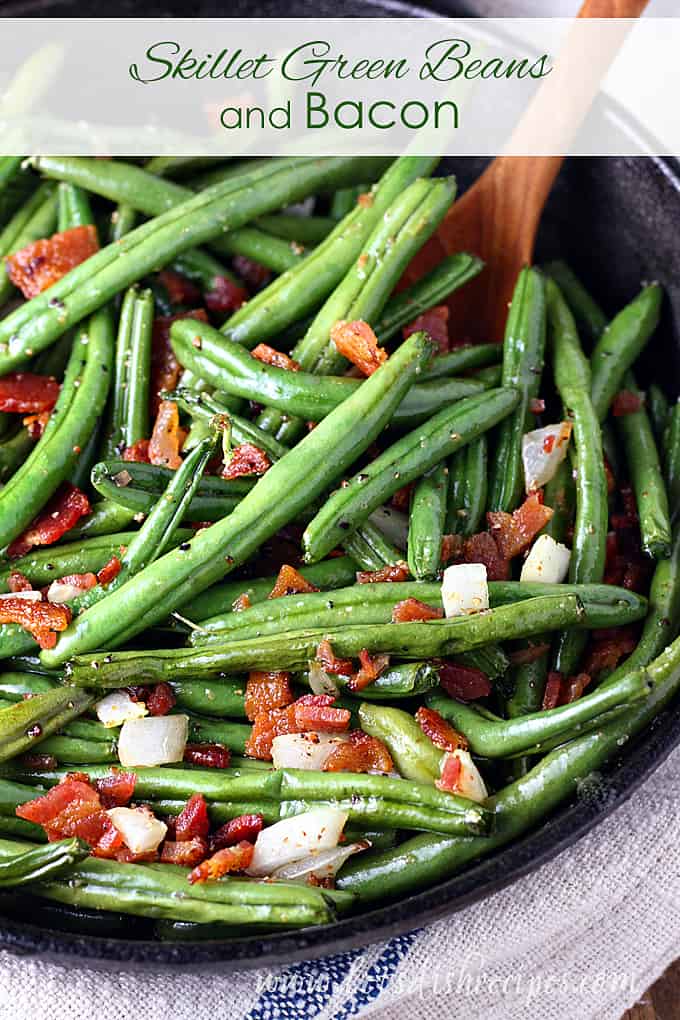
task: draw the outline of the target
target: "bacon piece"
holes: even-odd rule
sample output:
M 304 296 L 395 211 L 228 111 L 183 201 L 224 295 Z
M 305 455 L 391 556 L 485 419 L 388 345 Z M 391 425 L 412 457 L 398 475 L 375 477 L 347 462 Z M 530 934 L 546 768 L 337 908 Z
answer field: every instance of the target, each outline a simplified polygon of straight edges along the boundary
M 284 707 L 292 703 L 294 699 L 290 684 L 290 674 L 286 672 L 272 672 L 250 671 L 246 685 L 245 702 L 245 709 L 246 717 L 253 722 L 260 713 Z
M 440 684 L 451 697 L 464 702 L 476 700 L 488 696 L 491 692 L 492 687 L 489 678 L 482 670 L 454 663 L 444 662 L 438 665 Z
M 150 715 L 158 717 L 167 715 L 176 703 L 176 698 L 170 686 L 166 682 L 161 682 L 153 687 L 145 700 L 147 709 Z
M 266 364 L 283 369 L 293 371 L 299 371 L 300 367 L 299 363 L 284 353 L 278 351 L 266 344 L 261 343 L 251 350 L 251 356 Z
M 260 289 L 269 283 L 272 274 L 269 269 L 254 260 L 242 255 L 236 255 L 232 260 L 233 267 L 237 274 L 243 279 L 250 290 L 255 291 Z
M 374 373 L 387 360 L 388 354 L 383 348 L 379 347 L 377 338 L 372 328 L 362 320 L 347 321 L 339 320 L 331 328 L 330 337 L 338 352 L 345 357 L 353 364 L 367 377 Z
M 415 486 L 415 482 L 411 482 L 396 491 L 392 496 L 391 503 L 394 508 L 402 512 L 408 512 L 410 504 L 411 495 Z
M 52 498 L 24 532 L 9 545 L 8 550 L 9 559 L 25 555 L 35 546 L 51 545 L 56 542 L 84 516 L 91 512 L 90 502 L 86 494 L 69 483 L 63 483 Z
M 440 713 L 422 705 L 416 712 L 415 717 L 422 731 L 432 742 L 435 746 L 445 751 L 451 752 L 460 749 L 467 749 L 468 743 L 464 736 L 457 732 L 454 727 L 443 718 Z
M 435 781 L 435 787 L 444 792 L 454 793 L 457 792 L 461 774 L 462 766 L 459 757 L 451 753 L 447 753 L 444 758 L 440 778 Z
M 613 634 L 600 638 L 594 637 L 585 664 L 585 672 L 591 676 L 596 676 L 605 670 L 612 670 L 616 668 L 621 660 L 631 654 L 637 643 L 636 637 L 633 629 L 628 627 L 616 628 Z
M 343 732 L 348 729 L 351 718 L 350 710 L 333 707 L 334 697 L 330 695 L 318 694 L 310 694 L 301 696 L 290 708 L 297 728 L 299 732 L 315 731 L 326 732 Z
M 220 826 L 210 839 L 210 849 L 212 853 L 243 841 L 254 842 L 257 836 L 263 827 L 264 821 L 262 814 L 246 814 L 237 817 Z
M 52 771 L 58 767 L 58 762 L 55 756 L 48 754 L 42 754 L 37 753 L 33 754 L 25 754 L 20 757 L 21 765 L 25 768 L 37 771 Z M 29 698 L 33 696 L 29 694 Z
M 317 592 L 320 590 L 308 581 L 293 567 L 287 564 L 283 564 L 280 569 L 274 586 L 268 598 L 273 599 L 289 595 L 303 593 Z
M 118 862 L 131 864 L 138 863 L 156 863 L 159 859 L 159 855 L 157 850 L 152 850 L 145 852 L 135 853 L 125 846 L 116 853 L 115 858 Z
M 212 768 L 225 769 L 229 767 L 231 759 L 231 755 L 229 749 L 218 743 L 194 743 L 186 745 L 183 760 L 195 765 L 207 768 Z
M 160 403 L 148 449 L 149 462 L 154 465 L 166 467 L 176 470 L 182 462 L 179 452 L 184 440 L 184 431 L 180 427 L 178 406 L 172 401 L 164 400 Z
M 105 587 L 118 576 L 122 567 L 121 561 L 118 556 L 114 555 L 98 572 L 96 576 L 97 583 Z
M 548 710 L 556 707 L 559 703 L 562 690 L 562 684 L 563 678 L 561 673 L 556 671 L 551 671 L 548 675 L 543 697 L 542 706 L 542 710 Z
M 348 683 L 348 687 L 355 692 L 359 692 L 374 682 L 389 665 L 389 655 L 383 654 L 371 656 L 365 648 L 359 652 L 360 669 L 355 675 L 351 677 Z
M 409 598 L 398 603 L 394 606 L 391 617 L 392 623 L 401 623 L 422 621 L 441 618 L 443 617 L 443 610 L 434 608 L 415 598 Z
M 332 772 L 342 771 L 357 772 L 375 771 L 387 773 L 392 772 L 394 767 L 392 759 L 388 749 L 382 741 L 365 733 L 361 730 L 354 730 L 349 733 L 349 740 L 341 743 L 334 749 L 326 760 L 322 770 Z
M 89 590 L 97 585 L 97 578 L 95 574 L 91 572 L 66 575 L 58 579 L 57 583 L 69 586 L 77 590 L 81 593 Z M 54 600 L 59 602 L 59 598 Z
M 561 695 L 559 703 L 561 705 L 569 704 L 580 698 L 584 691 L 591 681 L 591 676 L 587 673 L 583 672 L 574 676 L 570 676 L 562 686 Z
M 180 842 L 190 840 L 197 836 L 203 838 L 207 836 L 210 826 L 206 802 L 202 794 L 196 793 L 191 796 L 176 819 L 175 828 L 176 839 Z
M 357 572 L 356 577 L 357 583 L 361 584 L 370 583 L 395 582 L 401 582 L 407 580 L 410 575 L 408 566 L 406 562 L 401 561 L 396 564 L 391 564 L 372 572 L 368 571 L 361 571 Z
M 40 439 L 43 434 L 50 417 L 50 412 L 46 411 L 36 414 L 27 416 L 22 419 L 22 424 L 26 427 L 30 438 L 36 440 Z
M 33 298 L 54 284 L 74 268 L 96 253 L 99 248 L 96 229 L 93 225 L 82 225 L 53 235 L 47 239 L 40 239 L 6 257 L 5 262 L 10 281 L 28 298 Z
M 15 593 L 33 590 L 32 583 L 21 572 L 11 569 L 7 584 L 10 593 Z
M 529 411 L 533 414 L 538 415 L 544 413 L 545 409 L 545 400 L 538 398 L 531 398 L 529 405 Z
M 75 835 L 94 848 L 112 838 L 108 835 L 113 827 L 111 820 L 102 807 L 98 793 L 81 774 L 75 773 L 68 776 L 44 795 L 17 807 L 16 816 L 41 825 L 50 842 Z
M 298 732 L 298 728 L 289 706 L 285 708 L 271 709 L 258 712 L 253 721 L 251 733 L 245 745 L 246 755 L 262 760 L 272 760 L 272 743 L 276 736 Z
M 500 550 L 492 535 L 488 532 L 483 532 L 472 536 L 465 540 L 463 547 L 462 561 L 466 563 L 481 563 L 485 565 L 487 570 L 487 579 L 491 581 L 510 579 L 510 564 L 508 559 L 502 555 Z
M 546 643 L 541 643 L 533 644 L 529 643 L 526 648 L 518 649 L 508 654 L 509 661 L 514 665 L 520 665 L 533 663 L 539 659 L 549 650 L 550 646 Z
M 174 270 L 164 269 L 158 275 L 159 280 L 167 292 L 171 305 L 194 305 L 199 303 L 201 299 L 201 293 L 199 289 L 191 280 Z
M 185 867 L 192 868 L 201 863 L 207 855 L 207 841 L 200 837 L 195 837 L 190 840 L 178 841 L 166 840 L 163 844 L 160 856 L 161 863 L 173 864 Z
M 153 418 L 157 415 L 161 400 L 161 392 L 174 390 L 179 380 L 181 368 L 170 343 L 170 328 L 175 321 L 187 318 L 191 318 L 204 322 L 208 322 L 208 316 L 204 309 L 195 309 L 170 316 L 158 317 L 154 320 L 152 337 L 151 376 L 150 390 L 151 394 L 151 411 Z
M 112 768 L 109 774 L 95 781 L 95 786 L 103 806 L 107 808 L 127 806 L 134 795 L 137 774 Z
M 230 278 L 225 276 L 217 276 L 213 278 L 211 290 L 204 294 L 205 303 L 209 311 L 220 314 L 233 312 L 239 309 L 248 299 L 248 291 Z
M 249 595 L 246 593 L 241 593 L 232 605 L 232 612 L 241 612 L 251 607 L 251 601 Z
M 613 417 L 624 416 L 639 411 L 643 405 L 643 401 L 640 395 L 631 391 L 623 389 L 616 394 L 612 402 L 611 409 Z
M 443 563 L 447 563 L 452 559 L 460 557 L 463 553 L 464 541 L 462 536 L 458 534 L 444 534 L 442 540 L 440 556 Z
M 449 309 L 447 305 L 440 305 L 431 308 L 420 315 L 402 330 L 404 339 L 406 339 L 414 333 L 420 331 L 426 332 L 439 348 L 439 353 L 446 353 L 449 349 Z
M 124 449 L 122 455 L 122 459 L 126 462 L 149 463 L 149 449 L 150 441 L 146 439 L 139 440 L 131 446 Z
M 604 456 L 604 465 L 607 484 L 607 489 L 608 495 L 612 495 L 616 490 L 616 480 L 610 463 L 606 456 Z
M 32 635 L 42 649 L 55 647 L 58 633 L 66 629 L 70 623 L 72 614 L 67 605 L 53 603 L 32 601 L 18 596 L 14 598 L 8 598 L 0 599 L 0 624 L 16 623 Z
M 349 676 L 353 675 L 354 671 L 354 667 L 351 659 L 343 659 L 337 658 L 329 641 L 324 638 L 317 647 L 315 658 L 325 672 L 338 675 Z
M 88 783 L 67 775 L 60 783 L 53 787 L 45 794 L 18 806 L 15 813 L 20 818 L 41 825 L 51 821 L 65 809 L 72 801 L 81 801 L 99 804 L 99 798 L 97 792 Z
M 60 386 L 56 379 L 51 376 L 44 376 L 28 372 L 12 372 L 0 378 L 0 411 L 11 413 L 36 414 L 52 410 L 58 398 Z
M 271 462 L 266 452 L 250 442 L 245 442 L 237 446 L 232 450 L 231 455 L 222 472 L 222 477 L 228 480 L 254 475 L 261 476 L 270 468 Z
M 231 872 L 245 870 L 251 863 L 254 851 L 253 844 L 243 841 L 234 846 L 223 848 L 193 869 L 189 874 L 188 879 L 191 884 L 200 883 L 218 879 Z
M 92 850 L 93 856 L 105 859 L 116 859 L 119 852 L 125 850 L 125 846 L 123 838 L 120 832 L 112 824 L 103 834 Z
M 510 515 L 501 511 L 492 511 L 487 513 L 487 520 L 502 557 L 510 560 L 525 550 L 531 543 L 536 534 L 546 525 L 553 515 L 552 508 L 544 506 L 536 493 L 531 493 L 525 500 L 523 504 Z

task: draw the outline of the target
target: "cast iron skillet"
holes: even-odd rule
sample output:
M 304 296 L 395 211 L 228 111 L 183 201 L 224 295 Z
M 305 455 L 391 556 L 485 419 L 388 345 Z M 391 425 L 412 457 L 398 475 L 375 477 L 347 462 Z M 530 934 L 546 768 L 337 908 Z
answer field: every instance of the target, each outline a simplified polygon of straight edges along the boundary
M 600 777 L 588 784 L 587 791 L 564 807 L 533 833 L 438 886 L 331 925 L 281 935 L 209 942 L 162 943 L 151 941 L 145 924 L 126 919 L 123 938 L 104 938 L 53 930 L 43 905 L 32 907 L 24 900 L 18 911 L 0 918 L 0 947 L 66 964 L 106 969 L 193 969 L 230 970 L 285 963 L 351 948 L 399 934 L 452 913 L 518 879 L 567 848 L 622 803 L 680 742 L 680 712 L 672 706 Z M 568 160 L 547 207 L 538 242 L 538 259 L 562 255 L 574 265 L 606 308 L 613 312 L 634 295 L 641 280 L 659 279 L 668 295 L 662 325 L 642 371 L 664 382 L 680 379 L 680 168 L 675 162 L 642 155 L 624 158 Z M 286 16 L 423 16 L 429 11 L 392 0 L 287 0 Z M 22 0 L 4 4 L 3 16 L 87 16 L 92 12 L 74 0 Z M 116 0 L 108 5 L 107 16 L 185 15 L 184 4 L 175 0 L 139 7 L 137 0 Z M 629 140 L 628 152 L 647 152 L 643 134 L 611 103 L 605 108 L 610 131 Z M 285 10 L 278 0 L 237 0 L 229 5 L 230 16 L 273 16 Z M 457 172 L 462 190 L 481 172 L 483 160 L 449 160 L 446 169 Z M 215 17 L 225 13 L 219 0 L 206 0 L 191 11 L 194 16 Z M 464 4 L 452 3 L 436 12 L 466 13 Z

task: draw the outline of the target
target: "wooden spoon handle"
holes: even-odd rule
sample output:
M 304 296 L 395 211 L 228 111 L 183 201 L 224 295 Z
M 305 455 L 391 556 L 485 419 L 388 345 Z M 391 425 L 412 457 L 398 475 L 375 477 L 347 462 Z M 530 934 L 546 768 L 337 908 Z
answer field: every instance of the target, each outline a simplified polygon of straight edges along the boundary
M 648 0 L 584 0 L 578 14 L 578 18 L 636 18 L 640 16 L 648 4 Z

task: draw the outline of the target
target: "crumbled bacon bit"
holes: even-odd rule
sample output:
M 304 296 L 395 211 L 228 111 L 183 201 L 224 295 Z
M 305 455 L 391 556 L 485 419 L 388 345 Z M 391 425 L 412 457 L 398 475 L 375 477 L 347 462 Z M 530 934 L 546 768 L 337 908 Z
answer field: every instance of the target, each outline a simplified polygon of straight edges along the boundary
M 109 774 L 95 781 L 95 786 L 104 807 L 108 808 L 124 806 L 128 805 L 133 796 L 137 777 L 135 773 L 112 769 Z
M 230 766 L 231 756 L 229 749 L 218 743 L 194 743 L 186 745 L 184 753 L 184 761 L 201 767 L 210 768 L 225 769 Z
M 326 760 L 323 770 L 331 772 L 346 771 L 358 773 L 372 771 L 388 773 L 393 771 L 393 761 L 388 749 L 382 741 L 365 733 L 361 730 L 353 730 L 348 735 L 349 739 L 338 744 Z
M 112 824 L 103 834 L 92 850 L 93 856 L 105 859 L 115 859 L 120 852 L 125 850 L 124 841 L 122 835 Z
M 562 689 L 562 682 L 563 678 L 561 673 L 556 671 L 551 671 L 548 675 L 543 698 L 542 705 L 542 710 L 549 710 L 556 707 L 559 702 Z
M 283 564 L 280 569 L 274 586 L 268 598 L 273 599 L 294 594 L 317 592 L 320 590 L 308 581 L 293 567 L 287 564 Z
M 281 735 L 298 732 L 295 721 L 289 706 L 285 708 L 271 709 L 258 712 L 254 718 L 251 733 L 245 745 L 246 755 L 262 760 L 272 760 L 272 744 L 275 737 Z
M 569 704 L 581 697 L 584 691 L 591 681 L 591 676 L 583 671 L 577 675 L 568 678 L 566 684 L 562 686 L 562 692 L 560 700 L 560 704 L 564 705 Z
M 410 324 L 403 328 L 403 336 L 405 340 L 416 332 L 425 331 L 437 345 L 441 354 L 449 351 L 449 309 L 447 305 L 439 305 L 428 310 L 415 318 Z
M 204 322 L 208 322 L 208 316 L 204 309 L 196 309 L 169 316 L 156 318 L 153 324 L 151 366 L 151 413 L 153 417 L 157 416 L 161 400 L 161 392 L 174 390 L 178 383 L 181 371 L 181 367 L 176 358 L 170 342 L 170 328 L 175 321 L 188 318 L 192 318 Z
M 12 372 L 0 378 L 0 411 L 11 413 L 34 414 L 51 411 L 57 400 L 61 386 L 54 377 L 40 375 L 28 372 Z
M 193 884 L 219 879 L 226 874 L 236 871 L 243 871 L 250 865 L 254 851 L 253 844 L 243 841 L 235 846 L 222 849 L 196 867 L 189 873 L 188 880 Z
M 89 590 L 97 585 L 97 578 L 95 574 L 91 572 L 66 575 L 58 579 L 58 583 L 77 589 L 81 593 Z
M 22 534 L 10 544 L 7 551 L 10 560 L 27 554 L 34 546 L 50 545 L 56 542 L 84 516 L 91 512 L 90 502 L 85 493 L 69 483 L 63 483 L 42 511 Z
M 316 730 L 323 732 L 344 732 L 348 727 L 352 716 L 348 709 L 334 708 L 333 703 L 335 699 L 332 695 L 318 694 L 307 694 L 297 699 L 290 708 L 297 728 L 299 732 L 304 732 Z
M 29 632 L 43 649 L 53 648 L 57 640 L 57 633 L 66 629 L 71 621 L 71 612 L 67 605 L 46 602 L 29 601 L 19 595 L 15 598 L 5 598 L 0 600 L 0 624 L 15 623 Z
M 533 663 L 542 657 L 550 648 L 549 644 L 545 643 L 540 643 L 534 644 L 528 643 L 527 647 L 518 649 L 508 654 L 509 661 L 514 665 L 521 665 Z
M 247 593 L 243 593 L 232 603 L 232 612 L 241 612 L 251 607 L 251 599 Z
M 389 655 L 383 654 L 371 656 L 365 648 L 359 652 L 360 670 L 349 679 L 348 686 L 353 692 L 359 692 L 374 682 L 389 665 Z
M 176 698 L 170 686 L 166 682 L 161 682 L 153 687 L 146 698 L 146 706 L 150 715 L 158 717 L 167 715 L 176 703 Z
M 237 446 L 232 450 L 231 455 L 222 472 L 222 477 L 228 480 L 254 475 L 261 476 L 270 468 L 271 462 L 266 452 L 261 449 L 254 444 L 247 442 Z
M 432 742 L 435 746 L 445 751 L 454 751 L 458 749 L 467 749 L 468 743 L 464 736 L 456 731 L 454 727 L 443 718 L 440 713 L 422 705 L 416 712 L 415 717 L 422 731 Z
M 481 563 L 485 565 L 487 570 L 487 579 L 491 581 L 506 580 L 510 578 L 510 561 L 502 555 L 492 535 L 488 532 L 483 532 L 472 536 L 465 540 L 463 547 L 462 561 L 466 563 Z
M 20 571 L 12 570 L 7 581 L 9 592 L 14 593 L 33 590 L 31 582 Z
M 191 796 L 176 819 L 175 826 L 175 839 L 180 842 L 190 840 L 197 836 L 205 838 L 209 832 L 210 826 L 206 802 L 202 794 L 196 793 Z
M 489 678 L 482 670 L 454 663 L 445 662 L 438 665 L 440 684 L 449 696 L 461 701 L 471 701 L 488 696 L 491 692 L 492 687 Z
M 333 326 L 330 333 L 331 339 L 339 353 L 345 357 L 361 371 L 365 376 L 369 376 L 379 368 L 387 360 L 388 354 L 383 348 L 379 347 L 377 338 L 371 327 L 362 320 L 347 321 L 339 320 Z
M 362 208 L 367 208 L 372 206 L 374 202 L 374 196 L 370 191 L 365 193 L 361 193 L 358 197 L 357 202 Z
M 119 575 L 122 566 L 121 561 L 115 554 L 98 572 L 96 576 L 98 585 L 106 586 Z
M 354 672 L 354 667 L 351 659 L 343 659 L 337 658 L 329 641 L 324 638 L 317 647 L 315 658 L 325 672 L 337 675 L 351 676 Z
M 35 241 L 6 257 L 5 262 L 10 280 L 23 294 L 25 298 L 32 298 L 50 287 L 67 274 L 71 270 L 96 253 L 99 248 L 96 229 L 93 225 L 82 225 L 53 235 L 49 238 Z
M 253 722 L 259 714 L 274 709 L 282 708 L 292 703 L 294 699 L 290 684 L 290 674 L 286 672 L 270 672 L 250 671 L 246 685 L 245 702 L 245 709 L 246 717 Z
M 41 825 L 46 833 L 49 841 L 75 836 L 85 841 L 92 847 L 97 848 L 108 836 L 113 825 L 109 817 L 102 807 L 98 793 L 90 784 L 86 775 L 76 773 L 67 775 L 60 783 L 53 787 L 44 795 L 17 807 L 15 812 L 18 817 Z
M 29 753 L 21 756 L 19 760 L 24 768 L 30 769 L 36 771 L 50 771 L 55 770 L 58 766 L 58 762 L 55 756 L 49 754 Z
M 205 293 L 204 298 L 208 310 L 214 313 L 223 314 L 237 311 L 248 299 L 248 291 L 230 278 L 225 276 L 217 276 L 213 278 L 211 290 Z
M 529 402 L 529 411 L 533 414 L 537 415 L 541 414 L 545 412 L 545 400 L 540 398 L 531 398 Z
M 452 753 L 447 753 L 444 757 L 440 778 L 435 781 L 435 787 L 443 792 L 453 793 L 457 792 L 462 770 L 462 765 L 459 757 Z
M 266 344 L 261 343 L 251 350 L 251 356 L 263 363 L 286 370 L 295 371 L 299 371 L 300 367 L 299 363 L 284 353 L 278 351 Z
M 236 255 L 232 260 L 233 267 L 238 276 L 242 278 L 251 291 L 256 291 L 267 285 L 271 279 L 271 271 L 256 261 L 245 256 L 240 255 Z
M 388 565 L 375 571 L 359 571 L 356 575 L 356 579 L 358 584 L 390 582 L 401 582 L 407 580 L 410 574 L 407 562 L 401 561 L 395 564 Z
M 218 828 L 210 839 L 210 849 L 212 853 L 243 841 L 254 842 L 257 836 L 263 827 L 264 819 L 261 814 L 245 814 L 232 819 Z
M 180 841 L 165 840 L 161 850 L 160 862 L 192 868 L 203 862 L 207 852 L 207 841 L 199 837 L 195 837 L 190 840 Z
M 184 430 L 180 428 L 178 406 L 172 401 L 164 400 L 160 403 L 148 449 L 149 462 L 154 465 L 166 467 L 176 470 L 183 463 L 179 454 L 185 435 Z
M 174 270 L 164 269 L 158 275 L 159 281 L 166 290 L 170 303 L 174 305 L 195 305 L 199 303 L 201 298 L 201 293 L 199 289 L 191 280 Z
M 613 634 L 599 638 L 594 635 L 585 664 L 585 672 L 592 677 L 598 675 L 605 670 L 612 670 L 616 668 L 621 660 L 631 654 L 637 643 L 636 635 L 633 629 L 629 627 L 622 627 L 615 630 Z
M 443 563 L 448 563 L 451 559 L 460 557 L 463 551 L 464 541 L 462 536 L 458 534 L 453 533 L 443 535 L 441 546 L 440 556 Z
M 398 603 L 394 606 L 391 617 L 392 623 L 401 623 L 422 621 L 441 618 L 443 617 L 443 610 L 432 607 L 415 598 L 409 598 Z
M 122 459 L 126 462 L 149 463 L 149 445 L 150 441 L 146 439 L 139 440 L 131 446 L 124 449 L 122 455 Z
M 28 434 L 30 438 L 36 440 L 40 439 L 43 434 L 50 417 L 50 412 L 47 411 L 28 416 L 22 419 L 22 423 L 27 429 Z
M 607 486 L 608 495 L 612 495 L 616 490 L 616 480 L 611 466 L 606 456 L 604 456 L 604 464 Z
M 546 525 L 553 515 L 552 508 L 544 506 L 536 493 L 531 493 L 520 507 L 510 514 L 500 511 L 487 512 L 487 520 L 502 557 L 510 560 L 525 550 L 530 544 L 537 533 Z
M 136 853 L 124 846 L 116 853 L 115 858 L 119 863 L 156 863 L 159 859 L 159 855 L 157 850 L 152 850 L 144 852 Z
M 415 486 L 415 482 L 411 482 L 396 491 L 392 496 L 391 503 L 394 508 L 402 512 L 408 512 L 410 503 L 411 495 Z
M 613 400 L 611 408 L 613 417 L 624 416 L 639 411 L 643 405 L 643 401 L 640 395 L 631 391 L 623 389 L 616 394 Z

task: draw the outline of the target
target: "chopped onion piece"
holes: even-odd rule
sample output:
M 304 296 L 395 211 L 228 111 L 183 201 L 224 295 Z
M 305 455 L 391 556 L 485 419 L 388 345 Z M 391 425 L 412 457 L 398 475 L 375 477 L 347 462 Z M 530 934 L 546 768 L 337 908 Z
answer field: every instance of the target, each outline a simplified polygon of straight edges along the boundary
M 16 598 L 39 602 L 43 600 L 42 592 L 38 590 L 28 590 L 26 591 L 22 591 L 11 593 L 0 594 L 0 599 L 4 600 L 7 599 L 18 599 Z
M 525 479 L 525 488 L 527 493 L 533 492 L 542 487 L 553 478 L 559 465 L 565 459 L 572 429 L 571 422 L 562 422 L 526 433 L 522 439 L 522 456 Z
M 128 720 L 123 724 L 118 740 L 118 753 L 121 764 L 127 767 L 163 765 L 182 761 L 188 736 L 188 716 L 179 714 Z
M 166 836 L 167 826 L 148 811 L 141 809 L 133 809 L 125 807 L 115 807 L 107 812 L 114 826 L 121 835 L 128 849 L 135 854 L 155 851 Z
M 73 584 L 55 580 L 50 585 L 47 592 L 47 600 L 52 603 L 57 604 L 62 604 L 67 603 L 82 595 L 84 591 L 89 589 Z
M 290 881 L 307 881 L 311 878 L 320 881 L 334 878 L 341 867 L 350 856 L 370 847 L 370 843 L 365 841 L 339 846 L 332 849 L 315 853 L 277 869 L 271 876 L 278 879 Z
M 125 690 L 116 690 L 111 692 L 95 704 L 94 708 L 99 721 L 107 728 L 120 726 L 129 720 L 142 718 L 147 715 L 147 709 L 144 703 L 140 701 L 134 702 Z
M 459 760 L 461 768 L 455 789 L 456 794 L 477 802 L 484 802 L 489 795 L 483 779 L 469 752 L 460 748 L 452 752 L 447 752 L 442 759 L 442 771 L 447 758 L 454 757 Z
M 446 618 L 475 613 L 489 608 L 489 595 L 487 581 L 487 570 L 484 564 L 473 563 L 448 566 L 444 571 L 442 585 L 442 599 Z
M 550 535 L 543 534 L 536 539 L 522 567 L 520 581 L 527 582 L 561 583 L 567 575 L 571 556 L 570 550 L 564 545 L 555 541 Z
M 292 862 L 307 857 L 312 853 L 336 848 L 348 817 L 347 813 L 333 807 L 320 807 L 280 821 L 262 830 L 257 836 L 253 857 L 247 873 L 256 877 L 263 877 Z
M 274 768 L 294 768 L 321 771 L 330 756 L 338 745 L 348 739 L 345 735 L 310 732 L 280 735 L 274 738 L 272 744 L 272 757 Z
M 330 694 L 337 697 L 339 690 L 332 676 L 324 670 L 319 662 L 315 660 L 310 664 L 309 671 L 309 686 L 314 694 Z

